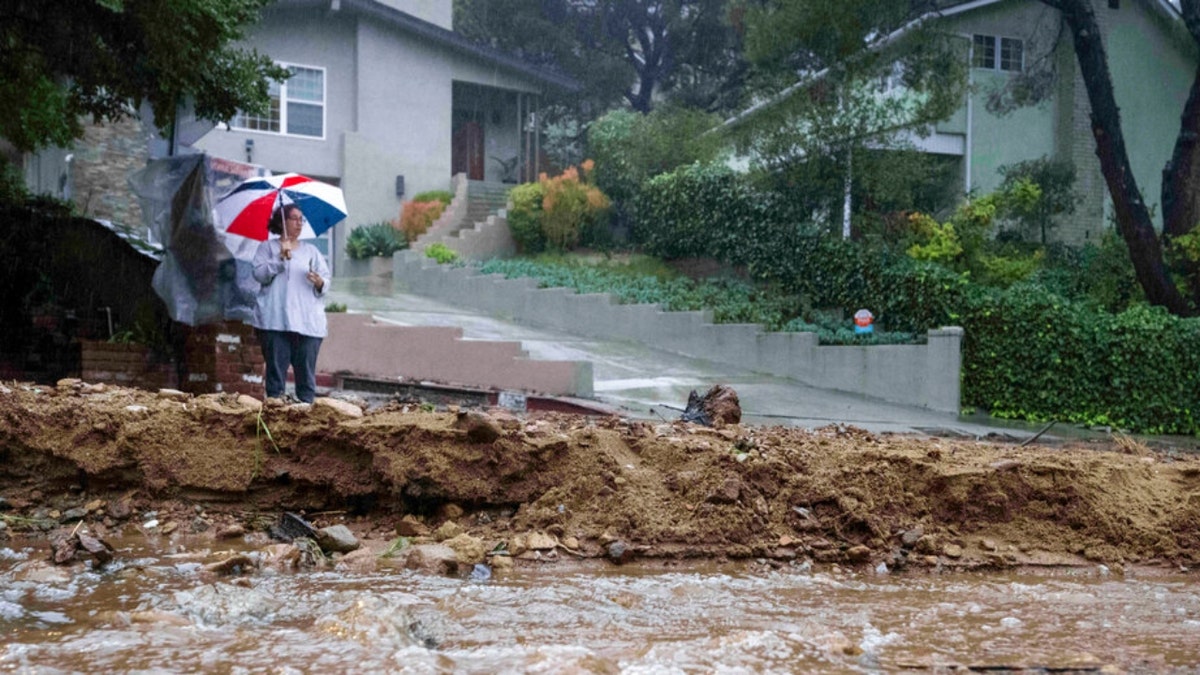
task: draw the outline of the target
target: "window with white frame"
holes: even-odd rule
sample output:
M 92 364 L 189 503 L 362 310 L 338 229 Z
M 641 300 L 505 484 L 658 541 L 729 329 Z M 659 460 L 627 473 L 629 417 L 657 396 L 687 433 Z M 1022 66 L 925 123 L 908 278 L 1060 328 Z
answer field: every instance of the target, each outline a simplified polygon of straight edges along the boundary
M 1019 72 L 1023 70 L 1023 43 L 1022 39 L 987 35 L 975 34 L 973 38 L 972 59 L 972 66 L 977 68 L 1013 72 Z
M 324 138 L 325 88 L 325 70 L 321 68 L 282 64 L 291 72 L 291 76 L 285 83 L 272 82 L 270 86 L 270 106 L 266 115 L 256 116 L 239 113 L 232 121 L 231 126 L 237 129 L 319 138 Z

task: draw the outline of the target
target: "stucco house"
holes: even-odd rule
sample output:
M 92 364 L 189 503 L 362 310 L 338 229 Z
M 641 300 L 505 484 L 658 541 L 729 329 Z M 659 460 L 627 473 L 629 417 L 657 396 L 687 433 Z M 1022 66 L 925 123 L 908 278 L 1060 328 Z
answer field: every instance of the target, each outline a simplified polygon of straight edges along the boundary
M 1073 163 L 1076 175 L 1075 189 L 1081 199 L 1074 214 L 1062 217 L 1051 237 L 1078 245 L 1097 239 L 1110 225 L 1107 218 L 1111 209 L 1091 130 L 1090 107 L 1069 32 L 1060 31 L 1061 19 L 1058 11 L 1036 0 L 971 0 L 953 3 L 926 17 L 938 30 L 961 38 L 969 62 L 967 94 L 957 111 L 924 134 L 901 134 L 903 140 L 921 150 L 957 159 L 963 194 L 990 192 L 1002 182 L 1000 167 L 1045 156 Z M 1172 152 L 1182 112 L 1197 65 L 1196 49 L 1184 31 L 1180 14 L 1168 0 L 1092 0 L 1105 45 L 1131 164 L 1147 204 L 1154 209 L 1160 200 L 1162 171 Z M 1038 103 L 1001 115 L 988 110 L 987 99 L 1009 79 L 1047 58 L 1058 73 L 1052 92 Z M 772 103 L 765 102 L 734 119 L 733 124 Z M 784 95 L 802 91 L 801 83 Z
M 262 166 L 276 173 L 296 171 L 343 187 L 350 217 L 316 243 L 330 255 L 335 270 L 345 262 L 343 241 L 353 227 L 398 218 L 403 200 L 423 191 L 452 189 L 452 175 L 495 184 L 536 178 L 540 141 L 537 117 L 543 95 L 552 88 L 574 92 L 580 85 L 569 77 L 473 42 L 452 31 L 452 0 L 278 0 L 264 10 L 261 22 L 248 32 L 247 44 L 293 70 L 291 79 L 272 86 L 272 110 L 264 117 L 239 116 L 219 126 L 182 115 L 171 140 L 158 137 L 147 108 L 137 117 L 113 124 L 87 126 L 84 139 L 72 148 L 54 148 L 21 158 L 30 189 L 74 200 L 83 214 L 137 228 L 141 214 L 125 180 L 155 156 L 200 152 Z
M 574 90 L 579 86 L 574 80 L 472 42 L 452 31 L 452 0 L 279 0 L 264 11 L 262 21 L 251 32 L 248 43 L 293 70 L 292 79 L 272 89 L 275 99 L 267 117 L 239 117 L 198 137 L 189 147 L 216 155 L 263 165 L 275 172 L 296 171 L 342 186 L 351 218 L 331 231 L 333 240 L 326 243 L 336 266 L 343 257 L 341 239 L 355 226 L 397 218 L 403 198 L 428 190 L 449 190 L 454 173 L 485 182 L 517 181 L 519 170 L 535 176 L 538 139 L 534 118 L 547 88 Z

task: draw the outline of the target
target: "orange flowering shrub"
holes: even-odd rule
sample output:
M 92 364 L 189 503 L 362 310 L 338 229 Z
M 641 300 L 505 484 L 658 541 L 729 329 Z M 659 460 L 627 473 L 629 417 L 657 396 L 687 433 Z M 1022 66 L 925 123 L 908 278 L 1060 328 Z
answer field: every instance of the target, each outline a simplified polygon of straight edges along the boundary
M 579 169 L 568 167 L 561 175 L 551 178 L 544 173 L 539 176 L 539 183 L 542 189 L 541 228 L 550 249 L 567 250 L 578 244 L 581 234 L 588 228 L 602 224 L 608 213 L 611 201 L 588 180 L 595 163 L 589 159 L 582 163 Z
M 443 212 L 445 208 L 445 203 L 439 200 L 433 201 L 407 201 L 403 205 L 398 229 L 403 233 L 407 240 L 411 242 L 427 231 Z

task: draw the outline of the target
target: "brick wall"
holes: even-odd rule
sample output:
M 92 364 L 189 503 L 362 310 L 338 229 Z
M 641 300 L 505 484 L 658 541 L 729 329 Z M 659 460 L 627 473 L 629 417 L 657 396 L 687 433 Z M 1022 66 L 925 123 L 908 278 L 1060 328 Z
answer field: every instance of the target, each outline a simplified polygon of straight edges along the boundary
M 143 345 L 131 343 L 114 343 L 90 340 L 80 340 L 80 376 L 85 382 L 97 383 L 101 382 L 154 390 L 177 387 L 178 381 L 174 364 L 156 359 L 149 348 Z
M 1078 245 L 1098 243 L 1108 225 L 1105 216 L 1107 189 L 1101 170 L 1092 129 L 1090 102 L 1071 42 L 1067 38 L 1062 44 L 1058 62 L 1060 79 L 1060 132 L 1065 131 L 1060 137 L 1061 147 L 1056 148 L 1060 158 L 1072 161 L 1076 170 L 1075 190 L 1081 199 L 1073 214 L 1059 217 L 1059 226 L 1050 231 L 1052 239 Z M 1096 15 L 1102 34 L 1107 35 L 1111 27 L 1112 15 L 1104 6 L 1096 5 Z
M 253 328 L 247 324 L 233 321 L 191 328 L 186 338 L 184 356 L 184 381 L 180 382 L 180 389 L 196 394 L 219 392 L 243 393 L 259 398 L 264 396 L 265 390 L 263 382 L 264 364 L 259 344 Z

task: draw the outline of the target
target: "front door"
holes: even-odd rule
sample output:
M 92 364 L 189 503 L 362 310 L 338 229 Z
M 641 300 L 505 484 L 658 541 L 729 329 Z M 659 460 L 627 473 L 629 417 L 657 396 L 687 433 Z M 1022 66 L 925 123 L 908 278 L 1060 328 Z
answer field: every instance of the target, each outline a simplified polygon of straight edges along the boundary
M 458 127 L 452 138 L 452 176 L 464 172 L 470 180 L 484 180 L 484 133 L 483 126 L 475 121 L 467 121 Z

